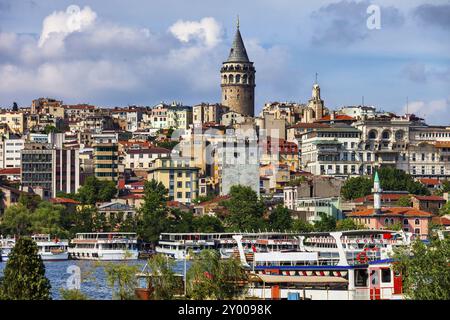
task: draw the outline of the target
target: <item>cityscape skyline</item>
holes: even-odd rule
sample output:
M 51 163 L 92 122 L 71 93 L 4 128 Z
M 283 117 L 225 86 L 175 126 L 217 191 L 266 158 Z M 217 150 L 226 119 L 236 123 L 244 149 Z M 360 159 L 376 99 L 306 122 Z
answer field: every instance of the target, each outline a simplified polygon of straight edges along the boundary
M 220 65 L 227 57 L 234 33 L 236 14 L 241 16 L 241 29 L 248 53 L 256 68 L 255 110 L 257 114 L 268 101 L 292 101 L 307 102 L 317 71 L 325 105 L 333 110 L 344 105 L 357 105 L 362 103 L 363 97 L 366 105 L 373 105 L 382 110 L 404 114 L 409 99 L 409 112 L 424 118 L 430 124 L 448 125 L 450 120 L 449 71 L 448 42 L 442 41 L 449 29 L 447 15 L 450 5 L 447 1 L 379 1 L 381 13 L 381 30 L 369 30 L 366 25 L 368 1 L 321 1 L 299 5 L 286 2 L 249 2 L 244 5 L 208 7 L 192 12 L 181 3 L 172 0 L 172 11 L 156 4 L 153 11 L 148 4 L 133 0 L 129 6 L 137 10 L 125 10 L 120 2 L 113 2 L 107 6 L 98 1 L 61 1 L 56 4 L 46 1 L 4 1 L 0 1 L 0 75 L 3 80 L 0 86 L 0 107 L 10 107 L 15 100 L 22 106 L 28 106 L 33 98 L 44 96 L 53 97 L 68 103 L 89 103 L 101 106 L 140 105 L 154 105 L 161 101 L 180 101 L 188 105 L 204 102 L 220 102 Z M 73 21 L 73 15 L 66 13 L 71 4 L 80 7 L 80 25 L 66 27 Z M 272 22 L 269 28 L 261 28 L 268 21 Z M 300 22 L 293 21 L 294 14 L 298 15 Z M 441 12 L 430 20 L 432 12 Z

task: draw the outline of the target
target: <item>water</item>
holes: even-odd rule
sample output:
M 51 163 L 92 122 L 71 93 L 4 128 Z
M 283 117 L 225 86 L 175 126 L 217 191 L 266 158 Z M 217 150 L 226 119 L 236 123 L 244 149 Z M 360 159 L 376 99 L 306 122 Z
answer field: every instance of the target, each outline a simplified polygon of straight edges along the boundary
M 68 267 L 73 266 L 77 266 L 80 268 L 82 281 L 81 284 L 81 290 L 89 299 L 96 300 L 112 300 L 112 289 L 108 286 L 104 269 L 99 262 L 92 261 L 70 260 L 65 261 L 45 262 L 46 276 L 50 281 L 51 285 L 52 298 L 56 300 L 61 300 L 60 291 L 61 288 L 67 289 L 67 281 L 71 275 L 68 271 Z M 124 263 L 139 266 L 139 271 L 143 268 L 146 262 L 145 260 L 138 260 L 134 261 L 130 261 L 112 262 L 115 263 Z M 184 261 L 176 261 L 174 272 L 183 274 L 184 270 Z M 5 262 L 0 262 L 0 276 L 3 276 L 3 270 L 6 264 Z M 187 267 L 189 267 L 189 263 L 188 261 Z

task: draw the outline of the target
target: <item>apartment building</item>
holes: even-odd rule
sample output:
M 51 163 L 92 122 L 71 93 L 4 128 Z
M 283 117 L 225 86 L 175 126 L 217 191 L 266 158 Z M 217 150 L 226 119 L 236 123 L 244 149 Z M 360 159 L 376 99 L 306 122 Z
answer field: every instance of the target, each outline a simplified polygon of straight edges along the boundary
M 23 134 L 25 129 L 26 123 L 24 115 L 22 112 L 7 111 L 5 112 L 1 112 L 0 115 L 0 123 L 5 124 L 10 132 L 16 134 Z
M 109 133 L 104 133 L 91 135 L 93 140 L 92 146 L 93 150 L 93 154 L 94 174 L 96 178 L 100 180 L 115 181 L 118 179 L 118 167 L 119 163 L 118 150 L 118 133 L 113 132 Z
M 152 147 L 147 149 L 127 149 L 124 153 L 125 169 L 147 169 L 151 168 L 155 160 L 159 158 L 166 158 L 170 156 L 171 150 L 163 148 Z
M 178 105 L 176 106 L 172 106 L 168 107 L 167 112 L 167 125 L 169 128 L 182 129 L 188 129 L 189 127 L 192 123 L 192 108 L 188 106 L 184 106 Z
M 24 150 L 25 139 L 18 138 L 11 136 L 8 138 L 4 137 L 0 138 L 0 168 L 21 168 L 21 150 Z
M 49 144 L 43 144 L 31 143 L 26 145 L 21 154 L 21 184 L 23 189 L 33 191 L 42 190 L 42 194 L 44 198 L 56 197 L 57 192 L 76 193 L 80 185 L 80 174 L 79 149 L 58 149 Z
M 169 199 L 180 202 L 185 204 L 189 204 L 198 197 L 199 191 L 199 168 L 195 167 L 191 159 L 187 158 L 178 158 L 174 159 L 170 158 L 160 158 L 156 159 L 153 167 L 149 169 L 147 178 L 150 182 L 153 179 L 164 184 L 164 185 L 169 191 Z
M 211 104 L 204 103 L 197 105 L 193 106 L 192 110 L 194 127 L 202 127 L 203 124 L 212 122 L 216 123 L 220 123 L 222 115 L 228 111 L 229 111 L 229 107 L 224 106 L 220 104 Z
M 311 131 L 302 134 L 301 147 L 301 165 L 303 169 L 315 175 L 338 176 L 346 177 L 366 174 L 370 175 L 372 173 L 375 159 L 372 150 L 359 149 L 361 136 L 361 131 L 354 127 L 342 125 L 328 128 L 317 128 Z

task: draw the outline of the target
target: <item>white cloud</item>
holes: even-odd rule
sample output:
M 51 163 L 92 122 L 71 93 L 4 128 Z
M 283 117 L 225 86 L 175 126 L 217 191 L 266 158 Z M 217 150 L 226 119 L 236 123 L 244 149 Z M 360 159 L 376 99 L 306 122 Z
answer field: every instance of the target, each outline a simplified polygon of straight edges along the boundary
M 90 7 L 86 6 L 81 10 L 78 6 L 73 5 L 68 7 L 66 11 L 55 11 L 44 19 L 43 26 L 38 45 L 41 47 L 53 36 L 57 36 L 61 39 L 73 32 L 81 31 L 90 26 L 95 22 L 97 15 Z
M 194 39 L 202 41 L 206 46 L 211 48 L 216 46 L 221 40 L 223 34 L 221 25 L 212 17 L 206 17 L 198 21 L 187 21 L 179 20 L 168 29 L 175 37 L 181 41 L 186 43 Z
M 446 99 L 441 99 L 429 101 L 415 101 L 411 102 L 407 105 L 404 105 L 403 110 L 404 113 L 416 114 L 415 115 L 425 119 L 427 123 L 433 124 L 434 123 L 438 123 L 446 125 L 450 125 L 450 96 Z
M 43 28 L 39 39 L 29 35 L 10 33 L 0 33 L 0 104 L 7 105 L 16 100 L 21 105 L 28 105 L 31 100 L 41 96 L 55 97 L 69 103 L 87 102 L 103 105 L 144 104 L 149 105 L 162 101 L 181 101 L 188 104 L 220 101 L 220 65 L 227 58 L 232 39 L 224 40 L 224 29 L 215 19 L 208 17 L 195 21 L 177 21 L 164 33 L 155 33 L 148 29 L 125 26 L 96 18 L 97 14 L 87 7 L 77 13 L 82 21 L 74 27 L 69 28 L 66 24 L 71 14 L 63 11 L 52 13 L 44 19 Z M 292 59 L 286 47 L 276 46 L 263 46 L 256 39 L 244 38 L 248 52 L 257 69 L 257 92 L 261 93 L 257 98 L 257 108 L 263 104 L 258 99 L 263 96 L 279 99 L 288 94 L 291 88 L 298 85 L 298 74 L 292 75 Z

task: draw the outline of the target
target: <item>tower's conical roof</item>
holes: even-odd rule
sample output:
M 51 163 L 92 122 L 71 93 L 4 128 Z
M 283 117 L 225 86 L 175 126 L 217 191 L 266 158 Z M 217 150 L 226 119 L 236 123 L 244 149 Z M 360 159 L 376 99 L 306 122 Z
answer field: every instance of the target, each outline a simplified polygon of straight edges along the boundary
M 377 170 L 375 173 L 375 175 L 374 182 L 377 183 L 379 183 L 380 182 Z
M 238 24 L 236 31 L 236 33 L 234 39 L 227 62 L 250 62 L 245 48 L 239 28 Z

